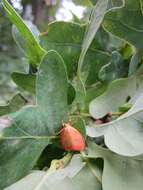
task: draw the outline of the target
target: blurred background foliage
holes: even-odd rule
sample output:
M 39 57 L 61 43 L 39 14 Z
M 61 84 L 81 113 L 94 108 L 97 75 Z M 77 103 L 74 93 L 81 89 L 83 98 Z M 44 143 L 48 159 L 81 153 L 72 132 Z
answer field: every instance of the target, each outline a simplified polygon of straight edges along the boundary
M 96 3 L 96 0 L 91 1 L 85 0 L 10 0 L 10 2 L 13 6 L 25 20 L 29 21 L 35 24 L 41 32 L 47 31 L 46 30 L 49 22 L 51 22 L 55 20 L 59 20 L 70 21 L 76 20 L 76 22 L 86 22 L 90 12 L 92 4 Z M 13 38 L 12 33 L 12 25 L 6 15 L 0 2 L 0 104 L 3 104 L 13 96 L 16 91 L 16 85 L 12 81 L 10 77 L 12 72 L 17 71 L 24 71 L 28 69 L 28 65 L 26 60 L 24 56 L 16 44 Z

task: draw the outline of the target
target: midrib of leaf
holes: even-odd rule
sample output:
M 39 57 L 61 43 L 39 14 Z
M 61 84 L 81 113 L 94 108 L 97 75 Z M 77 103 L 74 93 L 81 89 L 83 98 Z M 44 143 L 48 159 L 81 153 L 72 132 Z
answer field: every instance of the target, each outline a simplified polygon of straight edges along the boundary
M 95 169 L 92 168 L 92 166 L 88 160 L 86 160 L 87 165 L 90 170 L 92 173 L 96 178 L 99 183 L 102 184 L 102 179 L 97 176 Z M 95 160 L 95 157 L 94 158 Z
M 29 139 L 42 140 L 51 139 L 55 139 L 59 137 L 55 136 L 24 136 L 12 137 L 8 137 L 0 136 L 0 140 L 16 140 Z
M 53 139 L 55 139 L 59 137 L 57 136 L 35 136 L 31 135 L 18 126 L 16 122 L 13 122 L 13 123 L 19 130 L 20 131 L 25 135 L 21 136 L 23 135 L 19 136 L 12 136 L 14 137 L 10 136 L 3 136 L 3 134 L 0 134 L 0 140 L 15 140 L 30 139 L 43 140 L 50 139 L 48 140 Z
M 48 170 L 41 181 L 38 185 L 38 186 L 33 189 L 34 190 L 41 190 L 41 188 L 44 183 L 50 175 L 56 171 L 56 169 L 54 168 L 52 168 Z
M 69 154 L 65 155 L 62 159 L 58 160 L 53 160 L 51 163 L 51 165 L 49 169 L 43 177 L 41 181 L 37 186 L 38 187 L 36 187 L 32 190 L 41 190 L 42 185 L 46 182 L 44 181 L 47 181 L 48 177 L 53 173 L 57 171 L 59 169 L 59 170 L 64 168 L 61 168 L 59 163 L 61 162 L 63 166 L 61 167 L 64 167 L 68 164 L 72 157 L 72 153 L 67 153 Z M 57 167 L 58 165 L 59 167 L 58 169 Z

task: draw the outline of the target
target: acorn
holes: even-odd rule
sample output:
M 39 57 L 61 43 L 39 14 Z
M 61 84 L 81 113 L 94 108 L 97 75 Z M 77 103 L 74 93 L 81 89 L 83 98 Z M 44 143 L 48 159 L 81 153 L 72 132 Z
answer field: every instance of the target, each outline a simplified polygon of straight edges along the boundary
M 85 140 L 81 133 L 76 129 L 69 123 L 65 123 L 64 125 L 63 123 L 63 128 L 60 134 L 61 143 L 64 150 L 69 151 L 83 151 L 85 148 L 86 147 Z

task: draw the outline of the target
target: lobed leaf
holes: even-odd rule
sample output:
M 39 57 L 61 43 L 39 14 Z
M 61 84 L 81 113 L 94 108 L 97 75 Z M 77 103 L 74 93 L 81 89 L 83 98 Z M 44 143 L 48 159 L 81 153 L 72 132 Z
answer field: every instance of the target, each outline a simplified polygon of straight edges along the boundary
M 105 139 L 105 144 L 113 151 L 121 155 L 133 156 L 143 154 L 143 134 L 142 136 L 143 130 L 142 126 L 143 122 L 142 118 L 143 112 L 143 107 L 142 96 L 143 98 L 142 85 L 143 85 L 142 80 L 139 81 L 135 78 L 130 78 L 128 79 L 124 79 L 113 82 L 107 92 L 102 95 L 94 100 L 91 104 L 90 111 L 91 115 L 96 118 L 102 117 L 107 113 L 111 112 L 109 113 L 115 112 L 118 110 L 119 106 L 124 104 L 126 101 L 127 97 L 131 96 L 131 100 L 128 102 L 133 104 L 131 109 L 127 112 L 116 119 L 108 123 L 106 123 L 102 125 L 97 125 L 93 124 L 92 127 L 88 127 L 87 132 L 89 136 L 94 137 L 100 136 L 104 135 Z
M 143 43 L 142 39 L 143 29 L 142 21 L 143 17 L 143 12 L 142 10 L 143 2 L 139 0 L 136 1 L 132 0 L 123 0 L 123 6 L 118 9 L 114 10 L 114 9 L 107 13 L 104 20 L 103 25 L 105 28 L 107 30 L 113 34 L 123 39 L 134 46 L 135 48 L 135 54 L 133 57 L 134 60 L 137 59 L 136 62 L 132 61 L 131 62 L 129 73 L 130 75 L 134 73 L 135 73 L 136 70 L 141 59 L 142 55 Z
M 0 168 L 0 190 L 7 186 L 15 182 L 26 175 L 32 169 L 44 148 L 50 143 L 52 139 L 57 138 L 53 135 L 61 129 L 62 125 L 62 121 L 66 118 L 68 106 L 67 103 L 67 88 L 68 84 L 65 67 L 63 61 L 59 55 L 56 52 L 52 51 L 45 55 L 40 66 L 38 75 L 37 76 L 36 91 L 37 101 L 37 105 L 33 106 L 26 106 L 22 109 L 8 116 L 12 122 L 11 126 L 4 128 L 0 131 L 0 161 L 1 159 Z
M 138 190 L 142 190 L 143 186 L 142 182 L 143 168 L 143 162 L 142 158 L 136 157 L 137 158 L 132 158 L 118 155 L 104 148 L 98 146 L 94 143 L 93 142 L 89 142 L 88 145 L 88 158 L 96 159 L 97 158 L 103 158 L 104 160 L 104 166 L 102 180 L 102 186 L 104 190 L 111 190 L 112 188 L 118 190 L 133 190 L 137 189 Z

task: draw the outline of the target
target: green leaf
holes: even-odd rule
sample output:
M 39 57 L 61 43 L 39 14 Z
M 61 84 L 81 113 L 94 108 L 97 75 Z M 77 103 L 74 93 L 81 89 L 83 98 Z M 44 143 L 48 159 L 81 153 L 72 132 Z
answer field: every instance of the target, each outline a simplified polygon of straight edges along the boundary
M 18 94 L 14 96 L 7 105 L 3 106 L 0 106 L 0 116 L 8 114 L 14 112 L 18 111 L 18 110 L 24 106 L 27 102 L 27 100 L 20 94 Z
M 36 89 L 36 75 L 28 74 L 24 73 L 20 73 L 14 72 L 11 76 L 13 80 L 17 85 L 19 87 L 26 91 L 31 92 L 29 93 L 35 94 L 36 92 L 35 93 Z
M 99 77 L 102 81 L 109 82 L 113 81 L 113 80 L 127 76 L 128 70 L 128 63 L 124 61 L 122 56 L 121 55 L 121 54 L 116 51 L 115 51 L 113 52 L 112 53 L 112 57 L 110 62 L 102 67 L 99 73 Z
M 137 89 L 137 82 L 136 77 L 132 77 L 130 78 L 118 79 L 114 81 L 110 84 L 105 92 L 100 96 L 96 98 L 91 102 L 89 107 L 90 113 L 94 118 L 101 118 L 110 112 L 117 112 L 119 107 L 125 103 L 126 103 L 127 99 L 133 96 L 135 93 Z
M 40 64 L 41 59 L 45 53 L 46 53 L 44 49 L 42 49 L 37 40 L 35 37 L 35 36 L 26 24 L 18 14 L 12 7 L 8 1 L 6 0 L 2 0 L 3 6 L 9 17 L 9 18 L 15 26 L 16 26 L 20 33 L 24 41 L 24 42 L 26 49 L 26 53 L 29 60 L 30 64 L 35 65 L 35 66 Z
M 76 73 L 78 61 L 84 36 L 85 29 L 85 25 L 81 25 L 69 22 L 53 22 L 55 23 L 51 23 L 48 25 L 48 29 L 46 35 L 45 33 L 40 36 L 41 46 L 48 51 L 49 50 L 53 49 L 57 51 L 63 58 L 67 68 L 69 78 L 74 78 L 74 77 Z M 106 63 L 110 60 L 110 56 L 106 51 L 105 53 L 104 45 L 99 38 L 99 40 L 95 39 L 92 46 L 88 49 L 87 54 L 84 61 L 84 70 L 87 70 L 86 71 L 90 69 L 89 74 L 91 77 L 92 75 L 91 71 L 95 70 L 97 72 L 94 74 L 94 78 L 90 81 L 90 77 L 89 77 L 88 82 L 89 83 L 93 83 L 97 80 L 98 76 L 96 73 L 100 70 L 103 65 L 108 64 Z M 102 31 L 102 38 L 104 42 L 105 38 L 108 42 L 108 33 L 104 31 L 103 33 Z
M 69 105 L 72 104 L 73 100 L 74 101 L 76 93 L 74 88 L 72 84 L 70 83 L 69 82 L 68 89 L 68 103 Z
M 12 35 L 14 39 L 18 46 L 24 54 L 25 56 L 30 53 L 27 53 L 31 51 L 32 50 L 28 49 L 27 40 L 25 40 L 25 39 L 21 34 L 20 32 L 14 24 L 12 27 Z M 38 44 L 39 40 L 39 37 L 40 33 L 38 29 L 33 23 L 29 21 L 25 21 L 26 28 L 27 27 L 28 27 L 33 36 L 37 42 Z
M 143 30 L 142 21 L 143 17 L 142 12 L 142 1 L 136 1 L 136 2 L 133 0 L 125 0 L 124 3 L 125 3 L 123 8 L 122 6 L 121 9 L 116 9 L 111 11 L 106 14 L 103 24 L 106 29 L 110 32 L 119 37 L 127 41 L 133 45 L 138 49 L 141 49 L 141 51 L 143 47 L 142 34 L 142 28 Z M 138 40 L 139 39 L 141 40 Z
M 143 114 L 143 106 L 142 102 L 143 94 L 136 102 L 130 110 L 121 116 L 117 119 L 109 123 L 104 124 L 100 125 L 95 128 L 95 126 L 89 127 L 87 130 L 88 135 L 93 137 L 97 136 L 101 136 L 104 135 L 105 139 L 105 143 L 109 148 L 111 150 L 121 155 L 132 156 L 143 154 L 143 132 L 142 128 L 143 122 L 142 118 Z
M 129 108 L 130 110 L 133 105 L 130 103 L 126 103 L 122 105 L 119 107 L 119 112 L 125 113 L 125 112 L 129 111 Z
M 59 55 L 56 52 L 52 51 L 45 55 L 40 66 L 39 71 L 37 77 L 36 89 L 37 103 L 35 106 L 27 106 L 15 113 L 8 115 L 12 123 L 10 127 L 4 127 L 0 132 L 0 161 L 1 159 L 0 168 L 0 188 L 2 189 L 7 186 L 15 182 L 24 176 L 32 169 L 44 148 L 50 143 L 50 140 L 56 138 L 55 136 L 51 136 L 60 130 L 62 126 L 62 120 L 64 121 L 67 116 L 67 111 L 68 107 L 67 102 L 67 90 L 68 84 L 66 72 L 65 67 L 63 61 Z
M 47 32 L 43 34 L 40 36 L 41 46 L 48 51 L 49 50 L 53 49 L 57 51 L 62 56 L 67 67 L 69 77 L 73 77 L 73 72 L 75 72 L 77 67 L 76 64 L 78 60 L 79 52 L 80 54 L 81 45 L 84 33 L 84 31 L 85 27 L 81 25 L 73 23 L 61 22 L 53 22 L 55 23 L 50 23 L 48 26 Z
M 108 1 L 109 0 L 101 0 L 99 1 L 98 1 L 92 12 L 90 20 L 86 30 L 84 39 L 83 40 L 81 52 L 79 59 L 78 66 L 78 73 L 77 73 L 81 79 L 81 72 L 83 64 L 85 57 L 86 54 L 95 36 L 95 35 L 99 28 L 102 22 L 107 9 Z
M 107 9 L 108 4 L 108 0 L 98 0 L 95 7 L 93 8 L 89 22 L 88 26 L 87 27 L 83 41 L 80 55 L 78 63 L 77 72 L 77 78 L 78 84 L 77 82 L 78 87 L 77 96 L 79 96 L 79 94 L 83 94 L 82 97 L 86 96 L 86 89 L 84 81 L 82 77 L 82 74 L 84 62 L 85 57 L 90 46 L 96 34 L 99 29 L 102 22 Z M 92 72 L 91 75 L 93 74 Z M 80 90 L 80 93 L 79 92 Z
M 77 5 L 83 6 L 92 7 L 93 5 L 91 1 L 89 0 L 73 0 L 73 2 Z
M 78 117 L 75 117 L 71 118 L 71 121 L 74 128 L 76 128 L 86 139 L 86 133 L 85 122 L 82 118 Z
M 129 43 L 133 45 L 136 49 L 135 51 L 136 51 L 142 54 L 143 46 L 142 36 L 143 34 L 143 27 L 142 23 L 143 17 L 143 12 L 142 10 L 143 2 L 138 0 L 139 1 L 130 0 L 126 0 L 122 2 L 124 2 L 124 6 L 119 9 L 113 10 L 112 10 L 106 14 L 103 24 L 105 28 L 106 29 L 110 32 L 119 37 L 125 40 Z M 135 64 L 133 65 L 131 61 L 131 63 L 130 74 L 135 73 L 133 72 L 137 70 L 136 69 L 141 58 L 140 56 Z
M 12 78 L 13 80 L 19 88 L 31 93 L 34 94 L 36 93 L 36 75 L 32 74 L 34 75 L 31 74 L 21 73 L 14 72 L 13 74 L 12 72 Z M 75 90 L 71 83 L 69 83 L 68 86 L 68 104 L 71 104 L 73 101 L 75 97 Z
M 137 71 L 138 66 L 142 56 L 141 54 L 143 53 L 141 52 L 136 51 L 133 55 L 130 62 L 129 72 L 129 76 L 133 74 Z
M 100 53 L 100 50 L 97 54 L 96 52 L 96 58 L 94 54 L 95 53 L 87 54 L 85 59 L 85 63 L 83 67 L 83 74 L 84 78 L 86 76 L 85 74 L 86 72 L 88 76 L 87 77 L 85 80 L 85 82 L 86 86 L 90 86 L 90 85 L 94 84 L 100 80 L 98 75 L 101 68 L 109 62 L 111 58 L 108 53 L 103 52 L 105 53 Z M 90 62 L 89 64 L 87 61 L 88 59 Z M 83 80 L 83 77 L 82 78 Z
M 92 47 L 97 47 L 95 48 L 106 52 L 112 53 L 110 52 L 120 50 L 125 46 L 125 44 L 124 40 L 121 39 L 113 35 L 113 34 L 106 31 L 105 30 L 101 25 L 95 36 L 95 38 L 92 43 L 91 46 Z
M 94 83 L 96 84 L 87 89 L 86 94 L 87 95 L 83 97 L 81 96 L 78 101 L 75 99 L 75 100 L 72 105 L 72 111 L 74 114 L 74 111 L 78 111 L 79 110 L 79 106 L 80 106 L 77 102 L 81 101 L 79 102 L 81 102 L 81 107 L 80 107 L 83 114 L 85 111 L 85 113 L 89 113 L 89 106 L 90 102 L 96 98 L 97 97 L 104 93 L 107 88 L 107 84 L 103 84 L 99 82 L 96 82 L 98 83 Z
M 1 161 L 0 166 L 0 188 L 3 189 L 7 186 L 15 182 L 24 176 L 32 169 L 43 150 L 45 146 L 49 144 L 48 140 L 44 140 L 30 139 L 27 139 L 23 140 L 13 140 L 5 141 L 0 143 L 1 152 L 0 157 Z
M 135 78 L 131 78 L 127 79 L 124 79 L 113 82 L 110 87 L 105 94 L 97 98 L 91 103 L 90 112 L 94 118 L 98 118 L 103 117 L 106 113 L 117 112 L 117 109 L 126 102 L 126 100 L 130 95 L 131 99 L 129 102 L 133 105 L 129 111 L 119 117 L 111 122 L 100 125 L 91 124 L 91 125 L 87 130 L 88 135 L 92 137 L 96 137 L 104 135 L 105 139 L 105 144 L 113 151 L 121 155 L 133 156 L 141 154 L 143 154 L 143 133 L 142 126 L 143 122 L 142 118 L 143 112 L 143 102 L 142 104 L 143 93 L 142 89 L 143 85 L 143 81 L 141 79 L 140 81 Z M 120 94 L 117 96 L 118 92 Z
M 45 172 L 37 171 L 34 172 L 15 184 L 5 189 L 6 190 L 20 190 L 18 189 L 24 190 L 26 186 L 28 190 L 51 190 L 49 189 L 56 190 L 58 186 L 58 190 L 67 190 L 67 189 L 71 190 L 75 189 L 76 190 L 85 190 L 88 188 L 91 190 L 101 190 L 101 184 L 97 176 L 99 175 L 98 172 L 96 177 L 95 175 L 97 171 L 96 169 L 95 171 L 95 163 L 90 163 L 90 166 L 82 161 L 79 155 L 75 155 L 72 159 L 68 166 L 63 169 L 60 169 L 56 171 L 51 173 L 50 171 Z
M 85 110 L 83 111 L 88 112 L 89 112 L 89 105 L 91 101 L 95 99 L 95 98 L 99 96 L 105 92 L 107 88 L 107 84 L 97 83 L 95 85 L 88 89 L 87 90 L 85 100 Z
M 43 34 L 41 37 L 41 43 L 43 47 L 47 50 L 50 49 L 54 49 L 59 52 L 62 56 L 67 67 L 69 78 L 73 78 L 76 72 L 77 63 L 79 58 L 80 52 L 81 49 L 83 36 L 84 36 L 85 27 L 86 26 L 73 23 L 58 22 L 54 22 L 54 23 L 49 24 L 47 34 Z M 102 50 L 104 46 L 101 41 L 101 40 L 98 41 L 95 39 L 92 46 L 89 49 L 85 58 L 84 63 L 84 69 L 88 74 L 89 72 L 87 79 L 85 79 L 87 85 L 90 85 L 95 82 L 99 80 L 98 77 L 98 73 L 102 66 L 108 63 L 110 59 L 110 55 Z M 103 32 L 102 33 L 102 39 L 106 38 L 108 41 L 108 35 L 105 31 Z M 79 91 L 80 97 L 78 101 L 82 101 L 82 97 L 83 97 Z M 78 89 L 77 85 L 75 86 L 76 94 Z M 96 49 L 98 48 L 102 49 L 100 50 Z M 77 98 L 76 101 L 77 103 Z
M 47 122 L 47 127 L 48 125 L 50 129 L 51 127 L 51 132 L 54 133 L 60 128 L 61 128 L 61 121 L 65 119 L 68 109 L 67 99 L 68 83 L 67 75 L 65 66 L 63 60 L 60 56 L 60 55 L 53 51 L 51 51 L 46 55 L 42 61 L 42 63 L 38 71 L 39 75 L 37 79 L 37 87 L 36 91 L 37 95 L 37 103 L 39 106 L 40 111 L 42 111 L 44 107 L 45 120 L 46 118 Z
M 104 160 L 104 166 L 102 180 L 102 186 L 104 190 L 109 190 L 113 189 L 120 190 L 133 190 L 137 189 L 138 190 L 142 190 L 143 188 L 142 178 L 143 172 L 143 160 L 138 158 L 125 157 L 115 154 L 108 150 L 104 148 L 98 146 L 94 143 L 93 142 L 89 142 L 88 145 L 88 158 L 96 159 L 97 158 L 101 158 L 101 156 Z
M 39 180 L 40 182 L 45 174 L 45 172 L 43 171 L 33 171 L 33 172 L 19 181 L 12 185 L 4 189 L 5 190 L 19 190 L 19 189 L 23 190 L 27 189 L 28 190 L 34 190 L 35 186 L 39 183 Z

